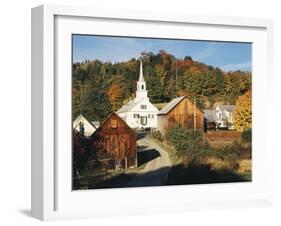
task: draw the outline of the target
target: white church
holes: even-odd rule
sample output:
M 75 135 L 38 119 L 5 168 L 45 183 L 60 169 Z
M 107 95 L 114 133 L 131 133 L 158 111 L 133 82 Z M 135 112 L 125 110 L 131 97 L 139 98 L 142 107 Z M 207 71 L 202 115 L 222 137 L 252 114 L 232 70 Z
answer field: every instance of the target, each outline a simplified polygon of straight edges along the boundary
M 157 128 L 157 115 L 159 111 L 149 100 L 148 95 L 147 97 L 146 83 L 143 76 L 142 63 L 141 61 L 140 64 L 140 73 L 138 83 L 137 81 L 137 86 L 136 95 L 135 99 L 130 101 L 126 104 L 121 107 L 117 112 L 118 115 L 132 128 Z

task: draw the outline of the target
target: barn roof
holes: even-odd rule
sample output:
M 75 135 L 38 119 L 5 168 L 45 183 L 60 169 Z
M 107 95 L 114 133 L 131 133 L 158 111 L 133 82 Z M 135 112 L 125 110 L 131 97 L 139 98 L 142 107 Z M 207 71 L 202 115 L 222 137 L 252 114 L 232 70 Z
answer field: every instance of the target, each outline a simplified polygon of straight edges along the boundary
M 175 98 L 174 99 L 170 101 L 167 105 L 166 104 L 158 114 L 159 115 L 167 114 L 178 104 L 185 98 L 189 99 L 187 97 L 187 96 L 183 96 Z M 202 111 L 201 109 L 197 107 L 200 111 Z
M 174 99 L 170 101 L 167 105 L 165 105 L 162 109 L 158 114 L 158 115 L 163 114 L 167 114 L 179 103 L 185 98 L 185 96 L 181 96 L 181 97 L 174 98 Z
M 113 110 L 101 123 L 100 125 L 92 135 L 93 136 L 99 131 L 100 131 L 107 120 L 113 115 L 114 115 L 120 120 L 124 122 L 124 125 L 132 131 L 134 130 L 115 112 Z

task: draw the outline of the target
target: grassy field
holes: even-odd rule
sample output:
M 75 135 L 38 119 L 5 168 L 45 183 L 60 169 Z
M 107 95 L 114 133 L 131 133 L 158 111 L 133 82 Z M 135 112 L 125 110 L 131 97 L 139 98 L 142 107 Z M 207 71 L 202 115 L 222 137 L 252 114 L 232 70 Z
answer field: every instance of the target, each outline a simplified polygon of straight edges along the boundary
M 156 139 L 153 140 L 168 152 L 173 166 L 170 171 L 167 182 L 168 185 L 192 184 L 215 183 L 240 182 L 252 181 L 252 159 L 233 159 L 226 156 L 223 158 L 218 157 L 214 154 L 215 155 L 209 155 L 208 157 L 199 159 L 187 156 L 186 152 L 181 153 L 175 150 L 172 145 L 167 144 L 160 141 Z M 217 138 L 220 142 L 220 148 L 223 148 L 222 142 L 226 147 L 229 143 L 224 141 L 225 137 L 220 134 L 221 136 Z M 233 138 L 230 144 L 240 139 L 237 134 L 233 135 L 232 133 Z M 220 150 L 213 149 L 214 152 L 219 152 Z M 214 139 L 214 135 L 210 136 Z
M 233 131 L 217 131 L 213 132 L 209 132 L 204 134 L 204 139 L 206 139 L 213 148 L 222 148 L 228 145 L 230 145 L 235 141 L 240 141 L 241 139 L 241 132 Z

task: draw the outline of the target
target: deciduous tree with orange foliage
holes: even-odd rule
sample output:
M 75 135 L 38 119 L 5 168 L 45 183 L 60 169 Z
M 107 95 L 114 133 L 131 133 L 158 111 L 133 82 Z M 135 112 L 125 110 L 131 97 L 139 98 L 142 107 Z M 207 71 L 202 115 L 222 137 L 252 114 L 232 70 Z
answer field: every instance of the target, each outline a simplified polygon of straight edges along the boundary
M 243 96 L 239 96 L 236 102 L 236 110 L 233 115 L 233 119 L 235 128 L 239 131 L 244 131 L 244 130 L 252 128 L 252 94 L 251 90 L 248 90 Z
M 124 88 L 122 84 L 114 83 L 109 87 L 108 92 L 109 99 L 112 105 L 112 110 L 115 111 L 119 109 L 122 105 L 123 95 L 124 97 Z

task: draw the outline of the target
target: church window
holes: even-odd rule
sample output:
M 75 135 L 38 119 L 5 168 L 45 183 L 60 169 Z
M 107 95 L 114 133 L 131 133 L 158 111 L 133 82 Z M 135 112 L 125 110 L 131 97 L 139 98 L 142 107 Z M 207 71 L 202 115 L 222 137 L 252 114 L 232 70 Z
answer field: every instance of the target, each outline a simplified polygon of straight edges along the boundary
M 148 118 L 150 118 L 150 114 L 148 114 Z
M 154 119 L 154 115 L 152 113 L 151 117 L 152 115 L 152 119 Z
M 141 85 L 141 89 L 144 90 L 144 85 Z
M 134 114 L 134 118 L 139 118 L 139 114 Z
M 147 109 L 147 105 L 141 105 L 141 109 Z
M 141 116 L 141 124 L 143 125 L 147 125 L 147 117 L 145 116 Z

